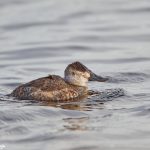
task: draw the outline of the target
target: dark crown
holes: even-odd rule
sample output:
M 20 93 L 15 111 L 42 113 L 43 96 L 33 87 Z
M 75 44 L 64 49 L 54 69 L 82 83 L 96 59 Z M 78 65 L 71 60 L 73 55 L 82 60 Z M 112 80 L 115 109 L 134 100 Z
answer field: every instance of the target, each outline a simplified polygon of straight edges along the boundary
M 85 66 L 81 63 L 77 61 L 78 62 L 74 62 L 71 64 L 69 64 L 67 68 L 70 67 L 75 70 L 79 71 L 84 72 L 88 71 L 87 67 Z

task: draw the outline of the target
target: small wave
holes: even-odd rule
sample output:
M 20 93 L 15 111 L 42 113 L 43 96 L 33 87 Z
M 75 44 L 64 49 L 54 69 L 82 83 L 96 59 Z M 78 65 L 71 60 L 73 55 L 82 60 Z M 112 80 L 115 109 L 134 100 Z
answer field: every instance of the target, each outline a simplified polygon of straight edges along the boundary
M 12 51 L 2 52 L 4 51 L 0 52 L 1 55 L 5 55 L 1 58 L 1 60 L 12 59 L 10 60 L 30 59 L 36 58 L 36 59 L 40 57 L 40 58 L 43 57 L 43 58 L 50 57 L 63 57 L 65 55 L 66 57 L 67 53 L 68 52 L 65 52 L 61 53 L 61 54 L 56 51 L 60 49 L 58 48 L 46 46 L 41 46 L 39 47 L 30 47 L 26 48 L 18 49 Z
M 40 27 L 44 26 L 57 25 L 61 25 L 66 23 L 62 20 L 57 20 L 55 21 L 36 21 L 32 22 L 34 21 L 30 22 L 26 22 L 18 23 L 13 24 L 13 22 L 10 26 L 9 24 L 4 26 L 0 26 L 3 30 L 8 31 L 14 31 L 18 30 L 16 31 L 26 29 L 34 27 L 39 27 L 40 25 Z
M 83 18 L 92 14 L 92 11 L 91 13 L 88 9 L 88 11 L 85 11 L 73 12 L 68 15 L 62 16 L 61 19 L 64 20 L 76 19 Z
M 113 83 L 134 83 L 143 82 L 148 79 L 150 78 L 150 75 L 145 73 L 135 72 L 128 72 L 126 73 L 119 73 L 115 74 L 111 77 L 108 76 L 109 80 L 108 82 Z
M 136 13 L 134 14 L 141 13 L 139 14 L 144 13 L 149 13 L 150 11 L 150 7 L 138 7 L 140 8 L 136 8 L 128 9 L 130 8 L 126 9 L 119 9 L 118 12 L 123 13 L 133 13 L 131 14 Z
M 132 114 L 134 116 L 138 116 L 138 117 L 142 116 L 140 117 L 145 116 L 150 117 L 150 105 L 149 104 L 145 104 L 145 105 L 138 106 L 133 108 L 129 110 Z M 150 96 L 148 95 L 147 95 L 148 97 Z M 145 95 L 146 95 L 146 94 L 145 93 Z M 140 98 L 141 98 L 141 97 L 140 96 Z
M 144 62 L 150 61 L 150 58 L 148 57 L 137 57 L 133 58 L 119 58 L 115 59 L 117 58 L 113 59 L 100 59 L 88 60 L 88 62 L 93 63 L 100 63 L 103 64 L 101 63 L 108 64 L 116 64 L 120 63 L 118 64 L 123 63 L 129 63 L 127 64 L 131 63 Z

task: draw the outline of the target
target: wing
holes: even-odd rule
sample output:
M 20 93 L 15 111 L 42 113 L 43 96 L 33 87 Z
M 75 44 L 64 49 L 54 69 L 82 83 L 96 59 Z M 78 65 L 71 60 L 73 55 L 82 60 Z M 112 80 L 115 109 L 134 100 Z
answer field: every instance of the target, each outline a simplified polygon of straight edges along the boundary
M 43 99 L 40 97 L 44 97 L 43 94 L 46 93 L 46 95 L 50 95 L 47 97 L 51 97 L 54 95 L 51 95 L 51 90 L 53 94 L 54 91 L 58 92 L 56 91 L 62 91 L 69 88 L 69 86 L 64 80 L 64 79 L 59 76 L 53 75 L 49 75 L 49 76 L 37 79 L 32 81 L 25 84 L 23 84 L 18 87 L 14 90 L 13 91 L 10 95 L 16 97 L 17 97 L 21 99 L 40 99 L 38 98 Z
M 25 84 L 24 85 L 24 86 L 31 87 L 39 89 L 43 91 L 51 91 L 60 90 L 68 87 L 69 86 L 64 80 L 64 79 L 59 76 L 53 75 L 49 75 L 49 76 L 37 79 Z

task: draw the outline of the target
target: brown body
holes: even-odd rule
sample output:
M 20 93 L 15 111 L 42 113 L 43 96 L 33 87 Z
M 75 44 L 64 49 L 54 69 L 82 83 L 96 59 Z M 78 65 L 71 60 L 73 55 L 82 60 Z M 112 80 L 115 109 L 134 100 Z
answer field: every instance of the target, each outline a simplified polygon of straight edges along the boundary
M 79 62 L 75 62 L 73 63 L 68 65 L 65 70 L 64 74 L 65 74 L 64 78 L 59 77 L 61 76 L 53 75 L 49 75 L 49 76 L 37 79 L 25 84 L 23 84 L 15 89 L 10 95 L 14 97 L 16 97 L 20 99 L 24 99 L 46 101 L 62 101 L 74 99 L 86 96 L 88 92 L 87 82 L 90 81 L 96 81 L 103 82 L 107 80 L 107 78 L 103 78 L 100 76 L 98 76 L 81 63 Z
M 87 87 L 78 86 L 67 83 L 64 79 L 59 76 L 53 75 L 51 75 L 49 76 L 37 79 L 25 84 L 23 84 L 15 89 L 11 94 L 11 96 L 21 99 L 39 100 L 51 101 L 61 101 L 68 100 L 80 97 L 87 94 Z

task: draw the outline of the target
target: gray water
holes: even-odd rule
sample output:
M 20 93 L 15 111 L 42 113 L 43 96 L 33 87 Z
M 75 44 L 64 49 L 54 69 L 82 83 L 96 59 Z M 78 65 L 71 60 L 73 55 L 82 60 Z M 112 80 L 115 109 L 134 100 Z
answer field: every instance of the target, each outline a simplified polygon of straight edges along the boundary
M 150 50 L 150 0 L 1 0 L 0 3 L 0 149 L 13 150 L 47 150 L 51 149 L 58 150 L 130 150 L 150 150 Z M 116 88 L 123 88 L 126 92 L 125 96 L 110 99 L 105 101 L 95 98 L 87 99 L 77 102 L 51 104 L 44 104 L 34 101 L 22 101 L 4 96 L 10 93 L 16 86 L 34 79 L 51 74 L 57 74 L 63 76 L 63 72 L 66 66 L 73 61 L 80 61 L 99 75 L 108 76 L 112 79 L 106 83 L 99 83 L 93 82 L 88 84 L 90 89 L 101 90 Z

